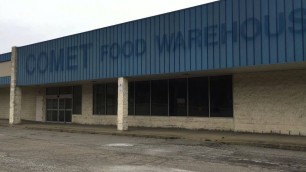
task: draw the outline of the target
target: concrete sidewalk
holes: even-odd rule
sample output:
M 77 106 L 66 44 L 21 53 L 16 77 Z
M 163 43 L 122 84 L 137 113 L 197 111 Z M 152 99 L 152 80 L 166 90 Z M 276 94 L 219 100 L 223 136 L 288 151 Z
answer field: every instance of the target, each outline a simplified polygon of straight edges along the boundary
M 13 127 L 27 129 L 54 131 L 76 133 L 102 134 L 107 135 L 129 136 L 140 137 L 156 138 L 167 139 L 184 139 L 202 142 L 209 141 L 217 142 L 227 144 L 236 144 L 257 146 L 264 147 L 286 149 L 304 151 L 306 151 L 306 136 L 295 136 L 272 134 L 264 134 L 242 133 L 233 132 L 217 131 L 198 130 L 176 129 L 152 128 L 134 127 L 130 127 L 128 131 L 117 131 L 115 126 L 86 125 L 70 124 L 63 124 L 47 123 L 33 122 L 23 121 L 22 124 L 11 126 L 9 125 L 7 120 L 0 120 L 0 126 Z

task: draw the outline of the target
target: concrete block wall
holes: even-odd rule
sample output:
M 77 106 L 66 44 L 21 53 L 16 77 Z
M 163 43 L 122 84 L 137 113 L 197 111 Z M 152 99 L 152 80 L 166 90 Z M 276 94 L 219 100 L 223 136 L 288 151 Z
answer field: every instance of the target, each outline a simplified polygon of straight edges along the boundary
M 298 135 L 306 135 L 306 70 L 290 70 L 288 71 L 262 72 L 254 73 L 249 73 L 235 74 L 233 78 L 234 114 L 235 131 L 263 133 L 274 133 Z
M 0 88 L 0 119 L 9 119 L 9 110 L 10 94 L 10 88 L 8 87 L 4 87 L 6 88 Z
M 85 115 L 87 116 L 79 115 L 73 115 L 72 120 L 73 123 L 82 124 L 99 125 L 117 125 L 117 116 L 115 115 Z
M 234 130 L 234 125 L 233 118 L 212 118 L 190 117 L 171 117 L 141 116 L 129 116 L 128 120 L 129 126 L 142 127 L 149 127 L 170 128 L 177 128 L 194 129 L 198 129 L 217 130 L 222 130 L 229 131 Z

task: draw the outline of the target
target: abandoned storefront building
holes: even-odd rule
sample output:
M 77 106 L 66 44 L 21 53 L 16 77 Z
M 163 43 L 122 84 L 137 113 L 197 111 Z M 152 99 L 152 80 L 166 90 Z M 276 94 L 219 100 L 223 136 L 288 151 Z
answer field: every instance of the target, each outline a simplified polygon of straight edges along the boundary
M 0 54 L 0 118 L 9 120 L 10 124 L 17 124 L 24 120 L 50 122 L 107 125 L 117 125 L 118 130 L 127 130 L 128 126 L 159 127 L 218 130 L 264 133 L 275 133 L 299 135 L 306 135 L 306 0 L 222 0 L 211 3 L 115 25 L 95 30 L 24 46 L 13 47 L 11 53 Z

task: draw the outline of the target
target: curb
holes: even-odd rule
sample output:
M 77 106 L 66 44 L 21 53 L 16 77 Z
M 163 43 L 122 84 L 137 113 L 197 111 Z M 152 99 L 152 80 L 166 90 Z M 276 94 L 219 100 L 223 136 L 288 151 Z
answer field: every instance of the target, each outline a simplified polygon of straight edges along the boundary
M 23 129 L 37 130 L 51 131 L 62 132 L 73 133 L 90 134 L 98 134 L 107 135 L 122 136 L 139 137 L 151 138 L 162 139 L 184 139 L 183 137 L 175 136 L 158 135 L 150 134 L 140 134 L 124 132 L 117 131 L 115 132 L 102 131 L 88 130 L 80 130 L 72 129 L 54 128 L 34 127 L 29 127 L 25 126 L 27 127 L 17 127 L 20 128 L 25 128 Z
M 224 138 L 221 139 L 223 140 L 217 139 L 212 139 L 211 137 L 203 138 L 204 137 L 197 139 L 194 137 L 189 137 L 170 135 L 153 134 L 133 133 L 129 132 L 111 131 L 107 131 L 87 130 L 83 128 L 82 130 L 78 129 L 60 128 L 51 128 L 39 127 L 23 126 L 19 125 L 21 126 L 10 126 L 8 127 L 22 128 L 32 130 L 42 130 L 47 131 L 64 132 L 71 133 L 92 134 L 110 135 L 119 136 L 140 137 L 146 138 L 165 139 L 180 139 L 197 141 L 202 142 L 212 142 L 224 144 L 238 145 L 251 146 L 269 148 L 288 150 L 299 151 L 306 151 L 306 145 L 292 144 L 279 143 L 264 142 L 260 141 L 256 142 L 252 141 L 232 140 L 228 140 Z

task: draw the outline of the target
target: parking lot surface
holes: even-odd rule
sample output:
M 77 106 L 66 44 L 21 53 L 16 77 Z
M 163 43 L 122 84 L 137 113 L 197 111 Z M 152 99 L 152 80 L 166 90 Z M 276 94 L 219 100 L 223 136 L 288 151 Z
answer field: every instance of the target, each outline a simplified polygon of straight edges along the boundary
M 84 134 L 20 129 L 22 128 L 0 127 L 0 171 L 52 171 L 56 172 L 67 171 L 81 171 L 130 172 L 153 172 L 157 171 L 174 172 L 209 171 L 224 171 L 228 172 L 247 171 L 306 171 L 306 152 L 254 147 L 250 146 L 232 145 L 210 142 L 198 142 L 186 140 L 174 139 L 169 139 L 171 140 L 147 138 L 104 135 L 98 134 Z

